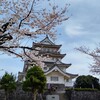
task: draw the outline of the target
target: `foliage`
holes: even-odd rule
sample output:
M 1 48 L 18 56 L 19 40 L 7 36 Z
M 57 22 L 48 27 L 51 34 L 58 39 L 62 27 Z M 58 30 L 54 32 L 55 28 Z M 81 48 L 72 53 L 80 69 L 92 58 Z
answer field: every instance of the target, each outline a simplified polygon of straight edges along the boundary
M 99 83 L 99 79 L 98 79 L 95 77 L 88 75 L 86 76 L 84 75 L 80 76 L 76 79 L 74 86 L 76 88 L 92 88 L 99 89 L 100 88 Z
M 35 97 L 37 94 L 38 93 L 42 93 L 45 88 L 46 82 L 46 78 L 43 71 L 42 70 L 39 66 L 35 66 L 31 68 L 27 71 L 27 73 L 25 79 L 25 81 L 23 83 L 23 90 L 27 91 L 31 91 L 34 95 Z M 35 100 L 35 99 L 34 98 L 34 100 Z
M 7 94 L 8 96 L 9 92 L 11 92 L 16 89 L 16 83 L 14 75 L 10 74 L 9 74 L 6 72 L 3 76 L 0 81 L 0 89 L 4 89 L 5 91 L 6 96 L 5 96 L 7 100 Z
M 55 37 L 56 31 L 56 26 L 60 25 L 63 21 L 68 20 L 69 17 L 66 16 L 67 9 L 69 5 L 62 5 L 62 8 L 61 5 L 56 4 L 59 1 L 45 0 L 18 0 L 20 1 L 14 0 L 1 0 L 0 3 L 0 50 L 4 52 L 9 54 L 13 54 L 17 56 L 17 57 L 21 57 L 23 59 L 27 59 L 24 57 L 27 57 L 32 60 L 33 60 L 30 56 L 32 55 L 29 55 L 26 53 L 34 48 L 29 47 L 28 42 L 28 41 L 32 42 L 33 39 L 37 38 L 37 36 L 42 34 L 46 34 L 53 38 Z M 59 2 L 61 2 L 60 0 Z M 55 5 L 54 3 L 55 2 Z
M 6 91 L 11 91 L 15 89 L 16 89 L 16 83 L 14 75 L 10 74 L 8 74 L 7 71 L 1 79 L 0 82 L 0 88 L 5 90 Z

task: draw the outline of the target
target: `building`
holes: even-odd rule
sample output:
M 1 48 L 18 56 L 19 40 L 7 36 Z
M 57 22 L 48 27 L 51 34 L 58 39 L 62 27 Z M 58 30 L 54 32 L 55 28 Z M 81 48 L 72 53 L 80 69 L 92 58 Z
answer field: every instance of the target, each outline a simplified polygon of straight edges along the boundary
M 34 57 L 35 60 L 40 60 L 37 62 L 41 63 L 41 67 L 43 70 L 45 74 L 46 75 L 48 88 L 52 86 L 53 86 L 61 90 L 62 89 L 64 89 L 66 87 L 72 87 L 73 85 L 72 79 L 78 76 L 77 74 L 71 74 L 66 72 L 66 69 L 72 65 L 70 64 L 66 64 L 61 61 L 63 57 L 67 54 L 62 54 L 60 53 L 60 49 L 61 45 L 57 45 L 52 42 L 49 38 L 47 35 L 43 40 L 38 43 L 33 43 L 33 47 L 32 45 L 33 51 L 31 51 L 31 54 L 35 54 L 38 58 L 37 59 Z M 27 60 L 26 60 L 24 65 L 23 72 L 19 72 L 19 76 L 18 80 L 20 81 L 24 80 L 25 74 L 30 67 L 32 66 L 29 66 L 34 64 L 31 61 Z M 37 50 L 39 51 L 34 51 Z

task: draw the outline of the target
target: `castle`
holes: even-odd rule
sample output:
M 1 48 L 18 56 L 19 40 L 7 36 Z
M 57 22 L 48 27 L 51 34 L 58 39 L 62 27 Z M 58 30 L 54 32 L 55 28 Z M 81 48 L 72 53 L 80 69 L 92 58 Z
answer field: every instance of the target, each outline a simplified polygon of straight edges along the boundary
M 59 89 L 57 90 L 61 89 L 64 89 L 66 87 L 72 87 L 73 85 L 72 79 L 78 76 L 77 74 L 73 74 L 69 73 L 66 72 L 66 69 L 72 65 L 70 64 L 66 64 L 61 61 L 63 57 L 67 54 L 62 54 L 60 53 L 60 49 L 61 45 L 56 45 L 54 42 L 53 43 L 47 35 L 43 40 L 37 43 L 33 43 L 33 47 L 32 45 L 33 51 L 30 52 L 37 54 L 36 55 L 38 56 L 42 58 L 43 58 L 41 62 L 42 62 L 41 67 L 45 74 L 47 79 L 47 83 L 48 87 L 51 86 L 57 86 L 55 87 Z M 23 72 L 19 72 L 18 75 L 18 81 L 23 81 L 25 79 L 25 75 L 27 71 L 31 66 L 29 66 L 33 64 L 33 62 L 32 62 L 27 59 L 24 64 Z M 38 53 L 34 53 L 37 51 L 34 50 L 37 50 L 38 49 Z M 39 59 L 38 57 L 37 61 Z

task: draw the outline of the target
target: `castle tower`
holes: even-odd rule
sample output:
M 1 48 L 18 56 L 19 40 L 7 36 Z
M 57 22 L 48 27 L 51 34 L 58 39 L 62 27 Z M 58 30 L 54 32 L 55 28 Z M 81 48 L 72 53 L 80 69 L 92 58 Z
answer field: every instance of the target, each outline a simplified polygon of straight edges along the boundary
M 56 86 L 56 88 L 61 89 L 65 88 L 66 87 L 72 87 L 73 85 L 72 79 L 78 76 L 77 74 L 73 74 L 69 73 L 66 72 L 66 69 L 72 65 L 70 64 L 66 64 L 62 62 L 62 57 L 63 59 L 66 54 L 62 54 L 60 53 L 60 49 L 61 45 L 57 45 L 52 42 L 47 35 L 43 40 L 37 43 L 33 43 L 33 47 L 32 45 L 33 50 L 38 49 L 39 49 L 37 56 L 44 58 L 42 61 L 42 63 L 43 63 L 41 67 L 43 70 L 46 76 L 47 80 L 47 85 L 50 86 Z M 19 72 L 19 81 L 20 81 L 24 80 L 25 74 L 29 68 L 29 64 L 30 65 L 34 64 L 28 60 L 26 60 L 25 63 L 23 70 L 23 72 Z

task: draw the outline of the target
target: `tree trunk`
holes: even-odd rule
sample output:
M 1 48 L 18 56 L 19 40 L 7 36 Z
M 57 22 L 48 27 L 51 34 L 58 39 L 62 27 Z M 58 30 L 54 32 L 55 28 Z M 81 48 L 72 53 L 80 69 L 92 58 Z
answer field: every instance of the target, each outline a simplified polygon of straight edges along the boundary
M 39 100 L 43 100 L 42 94 L 41 93 L 37 94 L 39 95 Z
M 36 100 L 37 95 L 37 91 L 36 89 L 33 93 L 33 100 Z
M 5 100 L 7 100 L 8 94 L 7 90 L 6 92 L 5 90 Z

